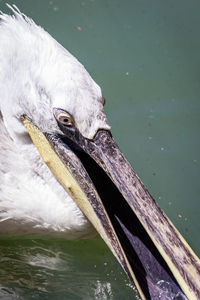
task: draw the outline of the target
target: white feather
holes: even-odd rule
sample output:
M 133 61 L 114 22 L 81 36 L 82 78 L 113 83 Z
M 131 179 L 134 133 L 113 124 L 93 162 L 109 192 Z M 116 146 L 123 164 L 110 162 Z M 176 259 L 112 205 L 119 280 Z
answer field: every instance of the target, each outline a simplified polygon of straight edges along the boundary
M 0 218 L 0 233 L 23 234 L 51 234 L 62 235 L 68 238 L 78 238 L 94 234 L 94 229 L 71 198 L 57 181 L 43 162 L 20 120 L 22 114 L 28 115 L 39 128 L 45 132 L 56 133 L 60 131 L 53 115 L 53 107 L 64 109 L 73 115 L 77 127 L 85 137 L 92 138 L 99 128 L 110 129 L 103 108 L 103 98 L 99 86 L 95 83 L 82 65 L 66 50 L 59 44 L 46 32 L 18 10 L 16 6 L 10 7 L 15 15 L 11 16 L 0 13 L 0 110 L 2 115 L 0 119 Z

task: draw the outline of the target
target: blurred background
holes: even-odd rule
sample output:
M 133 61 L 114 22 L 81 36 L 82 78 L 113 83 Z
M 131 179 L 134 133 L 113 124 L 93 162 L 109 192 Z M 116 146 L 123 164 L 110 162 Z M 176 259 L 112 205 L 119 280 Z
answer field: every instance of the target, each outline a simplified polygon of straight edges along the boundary
M 200 2 L 196 0 L 151 0 L 25 0 L 0 0 L 0 11 L 11 13 L 5 3 L 16 4 L 19 9 L 48 31 L 52 36 L 78 58 L 102 89 L 107 102 L 105 108 L 114 136 L 120 147 L 156 200 L 198 255 L 200 254 L 200 224 L 199 220 L 200 214 L 199 196 L 200 192 L 200 140 L 199 136 L 200 122 L 200 39 L 199 35 L 200 21 L 199 15 Z M 100 238 L 81 241 L 66 241 L 61 239 L 12 237 L 4 236 L 0 238 L 0 299 L 134 299 L 134 289 L 119 265 Z

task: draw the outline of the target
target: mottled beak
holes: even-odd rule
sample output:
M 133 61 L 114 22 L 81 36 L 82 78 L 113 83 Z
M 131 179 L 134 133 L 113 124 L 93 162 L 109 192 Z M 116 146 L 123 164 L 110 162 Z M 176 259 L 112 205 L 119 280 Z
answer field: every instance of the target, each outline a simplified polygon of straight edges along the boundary
M 23 117 L 23 122 L 27 129 L 42 158 L 62 185 L 71 196 L 98 232 L 116 257 L 131 280 L 137 288 L 139 294 L 142 299 L 200 299 L 200 264 L 198 259 L 181 235 L 158 206 L 121 152 L 109 131 L 99 130 L 92 140 L 84 138 L 78 131 L 74 132 L 63 130 L 63 135 L 54 135 L 42 133 L 27 117 Z

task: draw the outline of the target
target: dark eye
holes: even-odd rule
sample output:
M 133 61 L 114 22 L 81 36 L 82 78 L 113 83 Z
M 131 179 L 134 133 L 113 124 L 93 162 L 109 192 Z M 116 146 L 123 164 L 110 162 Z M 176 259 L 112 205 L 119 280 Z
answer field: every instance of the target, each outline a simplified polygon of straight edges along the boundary
M 62 125 L 67 126 L 72 126 L 73 124 L 73 120 L 71 116 L 66 113 L 60 113 L 57 117 L 57 119 Z

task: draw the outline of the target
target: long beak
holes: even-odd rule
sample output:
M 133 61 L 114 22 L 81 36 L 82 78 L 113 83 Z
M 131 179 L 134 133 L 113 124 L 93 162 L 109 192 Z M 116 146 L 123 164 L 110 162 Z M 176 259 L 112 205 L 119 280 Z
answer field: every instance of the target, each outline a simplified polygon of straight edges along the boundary
M 42 133 L 28 118 L 23 116 L 22 120 L 28 131 L 41 156 L 52 172 L 77 204 L 99 233 L 118 260 L 137 289 L 141 299 L 187 299 L 200 299 L 200 263 L 198 258 L 183 238 L 156 203 L 138 177 L 119 149 L 111 135 L 108 131 L 100 130 L 92 141 L 80 137 L 73 141 L 65 136 L 65 138 Z

